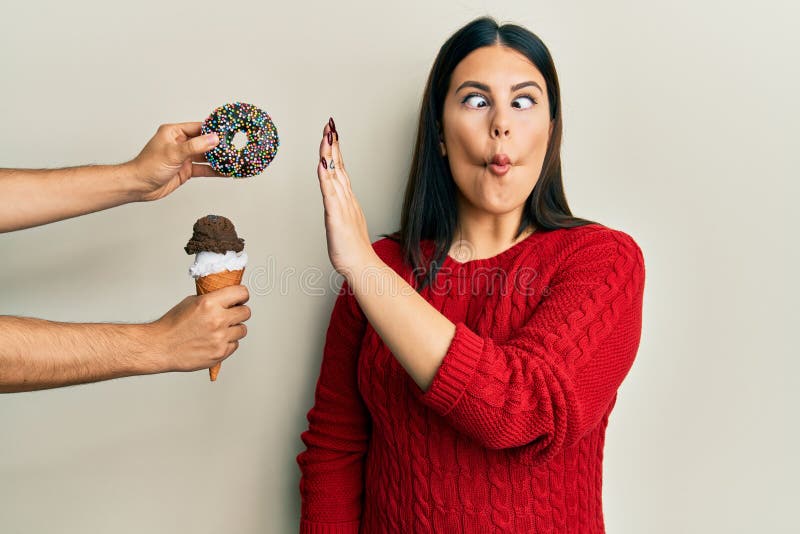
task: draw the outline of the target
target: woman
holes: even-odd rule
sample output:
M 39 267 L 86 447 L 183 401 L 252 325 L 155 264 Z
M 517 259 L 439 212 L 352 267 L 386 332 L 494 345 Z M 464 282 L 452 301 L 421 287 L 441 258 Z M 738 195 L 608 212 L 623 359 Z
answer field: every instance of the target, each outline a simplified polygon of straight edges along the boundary
M 317 170 L 323 199 L 330 260 L 345 280 L 333 309 L 308 430 L 301 436 L 308 449 L 300 454 L 303 533 L 604 532 L 601 494 L 604 433 L 617 391 L 634 360 L 640 339 L 644 268 L 640 247 L 626 233 L 571 216 L 563 191 L 560 164 L 561 109 L 557 74 L 546 46 L 524 28 L 481 18 L 462 28 L 443 45 L 435 61 L 424 94 L 416 146 L 399 231 L 372 244 L 361 209 L 352 191 L 332 118 L 324 129 Z

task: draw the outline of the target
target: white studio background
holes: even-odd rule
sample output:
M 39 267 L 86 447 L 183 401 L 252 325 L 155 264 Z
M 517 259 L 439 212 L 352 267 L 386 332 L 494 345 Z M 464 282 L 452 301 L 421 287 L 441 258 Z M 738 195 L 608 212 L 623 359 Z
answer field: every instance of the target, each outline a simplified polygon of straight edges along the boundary
M 565 188 L 574 213 L 631 233 L 643 249 L 647 268 L 643 335 L 637 361 L 622 388 L 609 427 L 605 452 L 604 499 L 607 530 L 614 533 L 798 532 L 800 430 L 795 408 L 800 404 L 800 367 L 794 334 L 798 323 L 797 173 L 799 8 L 792 2 L 539 2 L 533 1 L 281 2 L 42 2 L 3 2 L 0 21 L 0 167 L 52 167 L 121 162 L 135 156 L 160 123 L 202 120 L 216 106 L 240 99 L 270 112 L 282 138 L 278 156 L 262 177 L 237 181 L 197 179 L 160 202 L 130 205 L 0 237 L 0 313 L 69 321 L 153 321 L 195 288 L 186 273 L 191 258 L 182 251 L 195 219 L 210 212 L 226 215 L 236 223 L 251 259 L 245 279 L 251 290 L 249 335 L 212 385 L 205 372 L 139 377 L 49 391 L 0 396 L 0 530 L 4 533 L 284 533 L 297 531 L 299 512 L 297 453 L 312 400 L 327 323 L 339 281 L 327 258 L 322 205 L 315 170 L 320 133 L 329 115 L 335 116 L 355 192 L 364 208 L 373 240 L 397 228 L 423 84 L 440 45 L 459 27 L 481 14 L 524 25 L 542 37 L 554 55 L 563 91 Z

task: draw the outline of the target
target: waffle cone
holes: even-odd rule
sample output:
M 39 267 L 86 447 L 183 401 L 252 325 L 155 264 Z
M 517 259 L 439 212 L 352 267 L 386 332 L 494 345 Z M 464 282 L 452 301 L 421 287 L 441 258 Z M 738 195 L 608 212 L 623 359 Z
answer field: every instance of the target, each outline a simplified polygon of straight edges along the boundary
M 196 279 L 196 294 L 201 295 L 226 287 L 239 284 L 242 280 L 244 269 L 232 271 L 224 271 L 204 276 Z M 218 363 L 209 369 L 210 381 L 216 381 L 219 372 L 222 364 Z
M 224 271 L 204 276 L 196 279 L 196 285 L 197 295 L 201 295 L 226 287 L 239 284 L 242 280 L 244 269 L 233 271 Z

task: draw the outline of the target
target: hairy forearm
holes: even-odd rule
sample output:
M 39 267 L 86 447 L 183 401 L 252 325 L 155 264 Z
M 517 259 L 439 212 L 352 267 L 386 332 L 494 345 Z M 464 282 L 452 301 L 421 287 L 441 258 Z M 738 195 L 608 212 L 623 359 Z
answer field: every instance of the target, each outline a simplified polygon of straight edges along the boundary
M 0 169 L 0 233 L 32 227 L 106 209 L 137 200 L 133 186 L 133 167 L 127 164 L 119 165 L 104 165 L 42 170 Z
M 379 258 L 375 256 L 369 258 L 345 276 L 363 312 L 372 326 L 399 362 L 422 390 L 427 391 L 438 370 L 455 334 L 455 324 L 443 315 L 415 291 L 416 290 Z
M 91 382 L 127 376 L 160 372 L 152 347 L 153 343 L 149 325 L 94 324 L 61 323 L 29 318 L 0 316 L 0 393 L 27 391 Z

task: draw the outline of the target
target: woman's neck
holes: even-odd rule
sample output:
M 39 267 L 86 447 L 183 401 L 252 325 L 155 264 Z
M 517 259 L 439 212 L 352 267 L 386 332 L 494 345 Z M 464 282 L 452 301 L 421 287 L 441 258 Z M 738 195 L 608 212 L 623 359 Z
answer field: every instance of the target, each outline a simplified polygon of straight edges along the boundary
M 518 222 L 512 227 L 509 223 L 502 228 L 497 226 L 479 228 L 473 225 L 463 229 L 460 223 L 456 229 L 453 242 L 448 253 L 451 257 L 459 261 L 467 261 L 492 257 L 508 249 L 531 235 L 536 229 L 532 226 L 527 227 L 519 237 L 515 237 L 519 224 Z

